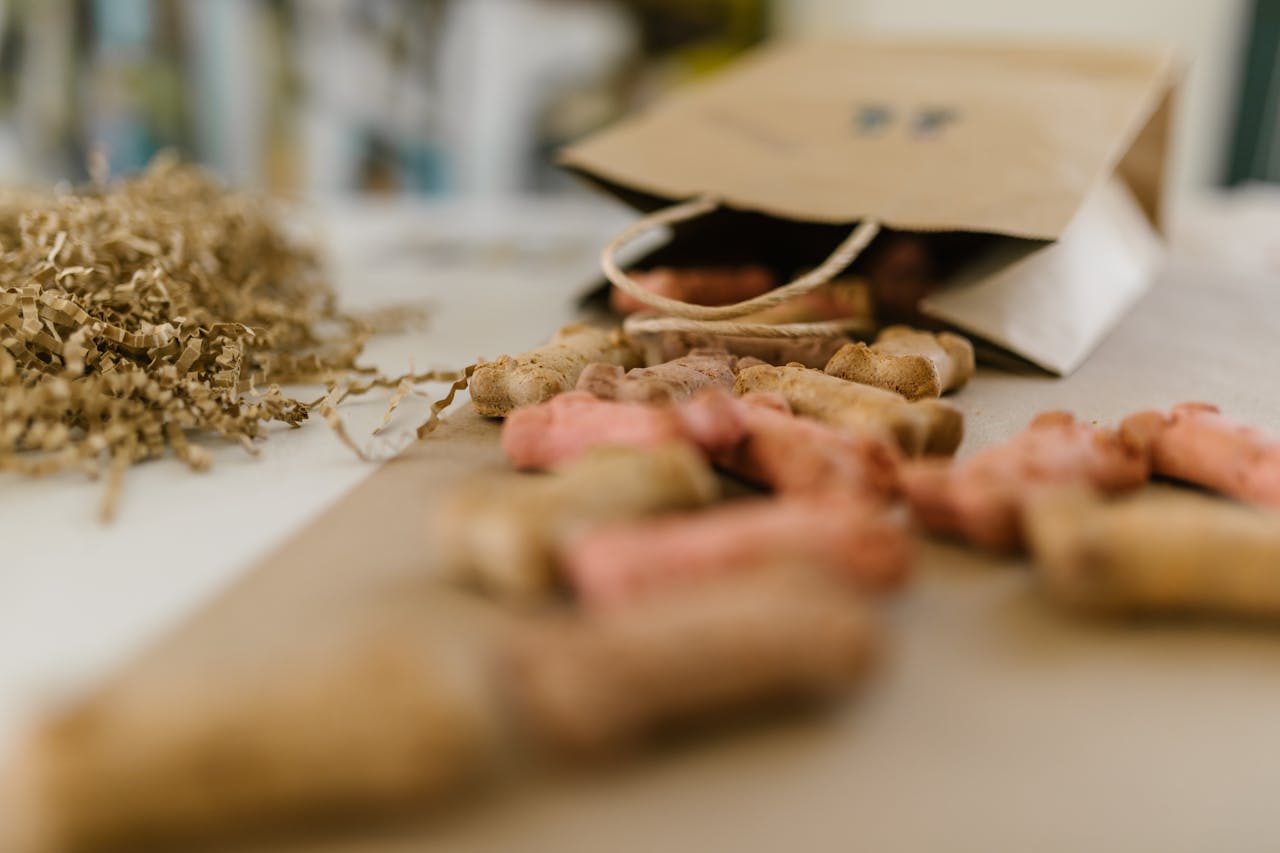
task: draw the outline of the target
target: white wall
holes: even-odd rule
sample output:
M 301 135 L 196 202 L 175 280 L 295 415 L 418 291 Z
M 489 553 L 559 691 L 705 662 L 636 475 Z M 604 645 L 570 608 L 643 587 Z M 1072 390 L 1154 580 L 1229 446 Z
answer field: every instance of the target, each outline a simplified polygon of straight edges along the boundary
M 1174 187 L 1179 197 L 1217 183 L 1224 171 L 1235 107 L 1235 88 L 1243 53 L 1247 0 L 1038 0 L 778 0 L 781 31 L 797 35 L 843 31 L 867 32 L 1055 37 L 1170 44 L 1178 49 L 1189 64 L 1180 109 L 1174 155 Z

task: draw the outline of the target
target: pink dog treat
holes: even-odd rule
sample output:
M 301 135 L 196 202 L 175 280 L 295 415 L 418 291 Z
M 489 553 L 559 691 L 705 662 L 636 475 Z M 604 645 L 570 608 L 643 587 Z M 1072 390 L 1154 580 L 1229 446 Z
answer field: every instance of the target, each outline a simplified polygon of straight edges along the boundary
M 877 624 L 865 604 L 801 567 L 788 566 L 654 598 L 616 611 L 538 620 L 512 635 L 507 648 L 515 706 L 539 739 L 560 751 L 577 754 L 605 752 L 628 745 L 671 726 L 761 704 L 830 698 L 851 688 L 871 669 L 879 646 Z
M 759 266 L 678 269 L 665 267 L 630 273 L 631 278 L 644 289 L 659 295 L 693 304 L 713 306 L 732 304 L 758 296 L 776 286 L 775 276 L 766 268 Z M 613 286 L 610 293 L 610 306 L 616 312 L 624 315 L 649 309 L 648 305 Z
M 864 280 L 856 278 L 835 279 L 815 290 L 768 309 L 742 317 L 743 322 L 784 324 L 788 323 L 806 323 L 850 319 L 862 320 L 868 329 L 875 327 L 874 308 L 869 284 Z
M 998 552 L 1011 552 L 1022 546 L 1022 511 L 1028 500 L 1042 487 L 1075 484 L 1086 485 L 1106 494 L 1137 488 L 1149 478 L 1149 464 L 1144 448 L 1123 439 L 1118 431 L 1097 428 L 1077 421 L 1067 412 L 1048 412 L 1035 417 L 1029 428 L 1006 443 L 954 464 L 938 460 L 909 461 L 901 468 L 902 486 L 916 518 L 931 533 L 959 538 Z
M 903 525 L 880 503 L 833 492 L 828 494 L 738 502 L 693 515 L 670 516 L 644 521 L 602 525 L 573 540 L 563 554 L 566 573 L 581 599 L 591 608 L 628 603 L 658 591 L 749 571 L 780 562 L 798 562 L 821 569 L 862 588 L 878 589 L 896 586 L 906 577 L 911 557 L 911 544 Z
M 1174 407 L 1168 415 L 1152 411 L 1135 414 L 1121 424 L 1121 433 L 1131 442 L 1150 449 L 1152 468 L 1154 473 L 1205 487 L 1237 499 L 1261 505 L 1280 506 L 1280 438 L 1222 415 L 1216 407 L 1201 403 L 1185 403 Z
M 693 350 L 687 355 L 654 366 L 626 370 L 619 365 L 604 363 L 591 364 L 581 373 L 576 390 L 588 392 L 602 399 L 659 404 L 674 403 L 688 399 L 703 388 L 717 386 L 732 389 L 740 359 L 722 350 Z
M 730 393 L 720 388 L 708 388 L 680 406 L 660 407 L 639 403 L 601 400 L 586 392 L 574 392 L 562 394 L 544 403 L 518 409 L 509 415 L 503 426 L 502 445 L 510 461 L 520 469 L 545 469 L 570 461 L 596 446 L 624 446 L 642 449 L 654 449 L 674 441 L 688 441 L 712 456 L 726 453 L 742 440 L 744 429 L 740 407 Z
M 781 396 L 752 392 L 741 399 L 747 437 L 741 444 L 716 461 L 719 466 L 745 479 L 765 485 L 781 494 L 803 494 L 833 490 L 846 494 L 885 498 L 896 490 L 900 454 L 894 445 L 870 433 L 841 432 L 811 419 L 794 416 Z

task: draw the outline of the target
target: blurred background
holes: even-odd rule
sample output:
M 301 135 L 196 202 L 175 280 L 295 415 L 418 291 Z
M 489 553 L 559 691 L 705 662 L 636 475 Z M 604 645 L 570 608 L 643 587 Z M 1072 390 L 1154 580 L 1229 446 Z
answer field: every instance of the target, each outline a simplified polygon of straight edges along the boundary
M 1280 0 L 1076 0 L 1064 4 L 1013 0 L 266 0 L 0 0 L 0 180 L 24 182 L 85 178 L 88 151 L 101 146 L 114 174 L 136 170 L 161 148 L 174 148 L 239 183 L 305 196 L 359 193 L 494 196 L 575 193 L 575 185 L 548 164 L 552 149 L 651 100 L 664 90 L 716 68 L 766 37 L 849 32 L 984 35 L 1169 43 L 1180 49 L 1189 64 L 1174 161 L 1178 196 L 1222 185 L 1280 178 L 1280 140 L 1275 127 L 1280 95 Z

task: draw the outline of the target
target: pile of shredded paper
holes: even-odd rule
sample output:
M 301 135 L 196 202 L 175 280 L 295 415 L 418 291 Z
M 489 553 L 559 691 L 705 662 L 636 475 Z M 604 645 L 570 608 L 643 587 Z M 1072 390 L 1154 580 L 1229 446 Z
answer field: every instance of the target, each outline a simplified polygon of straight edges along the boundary
M 227 191 L 200 170 L 163 157 L 136 179 L 74 193 L 0 195 L 0 470 L 38 475 L 76 469 L 109 475 L 103 513 L 110 517 L 124 472 L 133 464 L 172 452 L 193 469 L 207 468 L 211 458 L 198 440 L 210 436 L 251 447 L 269 421 L 298 426 L 317 405 L 333 423 L 332 405 L 351 392 L 406 382 L 379 378 L 337 391 L 337 383 L 375 372 L 355 364 L 371 328 L 338 310 L 313 253 L 295 242 L 256 198 Z M 331 393 L 309 404 L 284 394 L 279 383 L 327 383 Z

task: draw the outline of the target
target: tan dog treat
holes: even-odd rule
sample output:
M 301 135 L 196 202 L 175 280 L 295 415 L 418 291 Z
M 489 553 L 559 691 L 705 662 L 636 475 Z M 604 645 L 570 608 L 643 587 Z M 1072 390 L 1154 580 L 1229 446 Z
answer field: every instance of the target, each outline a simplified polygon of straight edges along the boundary
M 534 731 L 556 749 L 575 754 L 602 752 L 623 747 L 671 726 L 762 704 L 828 698 L 855 686 L 869 670 L 876 657 L 878 631 L 870 613 L 858 600 L 796 568 L 786 571 L 724 581 L 643 602 L 614 612 L 546 621 L 515 636 L 510 646 L 513 690 Z
M 848 381 L 797 365 L 782 366 L 754 366 L 740 371 L 735 386 L 736 393 L 762 392 L 776 393 L 785 398 L 795 412 L 838 428 L 867 431 L 882 435 L 889 434 L 908 455 L 953 453 L 963 437 L 963 416 L 953 405 L 937 400 L 908 401 L 899 394 L 870 386 Z
M 834 355 L 825 367 L 826 374 L 896 392 L 910 400 L 939 396 L 944 393 L 962 387 L 972 376 L 975 370 L 975 358 L 972 344 L 965 338 L 948 332 L 934 333 L 916 330 L 905 326 L 893 326 L 882 330 L 874 344 L 856 343 L 845 346 Z
M 1150 472 L 1144 450 L 1123 440 L 1118 432 L 1078 422 L 1067 412 L 1051 412 L 1038 415 L 1027 429 L 1005 443 L 953 464 L 931 459 L 908 462 L 901 469 L 902 486 L 916 518 L 925 529 L 934 534 L 962 539 L 998 552 L 1012 552 L 1022 545 L 1022 510 L 1035 494 L 1046 487 L 1079 484 L 1108 494 L 1136 488 L 1147 481 Z
M 665 332 L 637 334 L 635 344 L 642 349 L 645 364 L 651 366 L 676 359 L 700 349 L 720 349 L 742 358 L 757 359 L 766 364 L 800 363 L 810 367 L 822 368 L 835 352 L 852 340 L 846 336 L 793 338 L 767 338 L 714 335 L 703 333 L 669 331 Z
M 581 373 L 576 390 L 588 392 L 601 399 L 658 404 L 676 403 L 688 399 L 701 389 L 711 386 L 719 386 L 730 390 L 734 382 L 739 359 L 723 350 L 694 350 L 687 355 L 662 364 L 625 371 L 621 366 L 599 363 L 590 365 Z
M 669 589 L 700 584 L 710 579 L 756 571 L 766 565 L 795 560 L 822 570 L 856 587 L 879 590 L 899 585 L 908 574 L 912 553 L 911 542 L 900 519 L 880 502 L 836 493 L 734 502 L 698 513 L 602 525 L 574 539 L 564 551 L 564 571 L 581 600 L 590 608 L 626 604 Z
M 610 445 L 650 449 L 681 441 L 694 444 L 710 455 L 724 453 L 739 443 L 745 433 L 738 401 L 724 388 L 709 387 L 681 405 L 660 407 L 639 403 L 601 400 L 585 392 L 563 394 L 545 403 L 516 410 L 507 418 L 502 430 L 502 446 L 511 462 L 520 469 L 544 469 L 568 462 L 593 447 Z
M 1026 513 L 1027 538 L 1035 560 L 1036 572 L 1051 597 L 1064 605 L 1085 611 L 1163 614 L 1218 614 L 1273 618 L 1280 617 L 1280 516 L 1272 510 L 1245 506 L 1203 495 L 1184 493 L 1143 494 L 1107 502 L 1087 492 L 1070 491 L 1045 495 L 1032 502 Z
M 1143 412 L 1126 419 L 1120 428 L 1130 441 L 1150 448 L 1153 473 L 1199 485 L 1241 500 L 1268 506 L 1280 506 L 1280 438 L 1222 415 L 1215 406 L 1199 403 L 1186 403 L 1174 407 L 1168 415 L 1157 412 Z
M 899 455 L 895 444 L 874 435 L 839 431 L 813 420 L 792 415 L 784 400 L 773 395 L 749 394 L 742 398 L 746 437 L 741 444 L 715 461 L 719 466 L 747 480 L 764 485 L 781 494 L 803 494 L 833 490 L 847 494 L 886 498 L 896 492 Z
M 502 597 L 521 599 L 545 594 L 558 583 L 557 550 L 574 535 L 595 524 L 671 510 L 691 509 L 711 503 L 720 496 L 719 481 L 700 453 L 680 442 L 649 451 L 620 447 L 598 447 L 546 477 L 511 475 L 477 483 L 446 499 L 434 515 L 432 545 L 439 555 L 443 569 Z
M 663 267 L 645 271 L 635 271 L 630 274 L 631 279 L 644 289 L 658 295 L 696 305 L 716 306 L 737 303 L 763 294 L 776 286 L 776 280 L 769 268 L 753 265 L 737 267 L 711 268 L 675 268 Z M 610 288 L 610 306 L 616 312 L 624 315 L 649 309 L 648 305 L 616 287 Z
M 211 663 L 195 671 L 172 671 L 101 692 L 50 720 L 34 733 L 15 773 L 23 792 L 25 829 L 30 851 L 193 849 L 203 842 L 284 827 L 304 828 L 391 812 L 418 811 L 458 795 L 497 767 L 508 744 L 489 662 L 474 645 L 464 647 L 444 632 L 368 627 L 369 633 L 329 644 L 314 642 L 295 659 L 247 668 Z M 436 615 L 430 609 L 418 618 L 427 623 Z
M 504 417 L 517 407 L 543 402 L 574 387 L 583 369 L 593 362 L 616 364 L 625 368 L 639 366 L 639 356 L 620 330 L 598 328 L 583 324 L 574 324 L 561 329 L 548 344 L 515 357 L 501 355 L 496 361 L 481 364 L 476 368 L 469 385 L 473 407 L 479 414 L 490 417 Z

